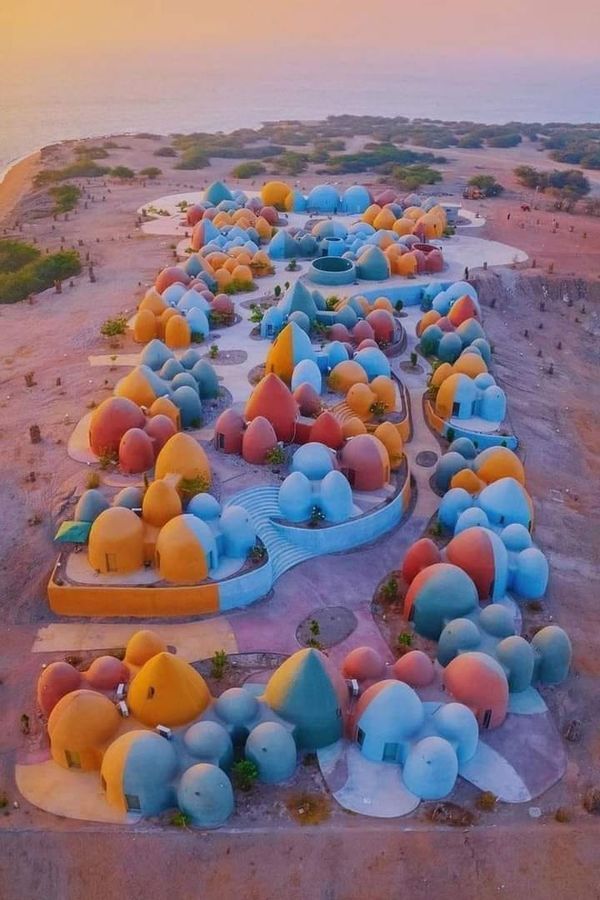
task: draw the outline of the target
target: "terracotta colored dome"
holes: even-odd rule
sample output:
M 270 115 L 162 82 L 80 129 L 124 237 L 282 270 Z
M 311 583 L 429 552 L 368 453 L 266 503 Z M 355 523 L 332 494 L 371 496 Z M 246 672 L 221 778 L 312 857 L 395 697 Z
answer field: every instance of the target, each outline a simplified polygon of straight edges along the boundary
M 507 679 L 503 669 L 493 657 L 480 652 L 465 652 L 455 657 L 444 670 L 444 682 L 446 689 L 454 699 L 470 708 L 481 726 L 495 728 L 502 724 L 507 715 L 509 693 Z
M 276 226 L 279 220 L 279 215 L 276 209 L 272 206 L 264 206 L 260 211 L 260 217 L 266 221 L 270 226 Z
M 370 339 L 374 339 L 374 331 L 371 325 L 364 319 L 358 321 L 352 330 L 352 337 L 359 345 L 363 340 Z
M 298 405 L 301 416 L 313 417 L 321 411 L 321 399 L 314 387 L 306 382 L 304 382 L 292 393 Z
M 113 656 L 106 655 L 96 658 L 85 673 L 85 678 L 89 684 L 97 690 L 106 691 L 115 690 L 119 683 L 128 682 L 130 673 L 128 669 L 122 661 Z
M 214 299 L 212 305 L 213 311 L 226 315 L 230 315 L 234 313 L 235 307 L 233 300 L 227 294 L 218 294 Z M 251 272 L 250 277 L 251 279 Z
M 379 194 L 375 198 L 375 204 L 383 208 L 383 207 L 387 205 L 395 202 L 397 198 L 397 192 L 389 188 L 384 190 Z
M 184 285 L 188 285 L 191 277 L 181 268 L 173 265 L 162 270 L 157 277 L 155 283 L 156 290 L 161 293 L 172 284 L 176 283 L 180 283 Z
M 385 664 L 379 653 L 374 648 L 367 646 L 361 646 L 348 653 L 343 662 L 342 667 L 342 673 L 345 678 L 356 679 L 360 681 L 369 680 L 376 680 L 384 677 L 385 673 Z
M 124 473 L 131 474 L 145 472 L 153 467 L 155 458 L 153 442 L 148 434 L 140 428 L 131 428 L 124 435 L 119 445 L 119 466 Z
M 310 431 L 310 441 L 313 442 L 321 443 L 335 450 L 340 448 L 344 442 L 344 438 L 341 426 L 339 420 L 330 411 L 326 410 L 319 415 Z
M 445 333 L 450 333 L 454 331 L 454 327 L 447 316 L 441 316 L 435 324 Z
M 44 715 L 48 716 L 61 698 L 72 691 L 77 690 L 81 687 L 82 679 L 81 673 L 67 662 L 57 661 L 50 664 L 41 672 L 37 686 L 37 702 Z
M 160 451 L 166 442 L 176 433 L 177 429 L 171 418 L 163 414 L 159 414 L 151 417 L 146 423 L 145 430 L 153 443 L 155 457 Z
M 371 348 L 379 349 L 379 345 L 377 343 L 374 339 L 363 339 L 357 346 L 357 353 L 364 349 Z
M 479 314 L 478 306 L 470 295 L 464 295 L 455 301 L 452 305 L 448 313 L 448 318 L 456 328 L 469 318 L 478 318 Z
M 346 474 L 353 488 L 359 491 L 370 491 L 377 490 L 389 482 L 390 472 L 390 464 L 387 452 L 383 444 L 374 435 L 366 434 L 351 438 L 342 449 L 340 453 L 340 463 L 342 471 Z
M 202 218 L 204 214 L 205 210 L 201 205 L 196 204 L 187 208 L 186 217 L 186 224 L 192 227 L 198 223 Z
M 272 425 L 278 440 L 287 441 L 293 440 L 298 412 L 298 406 L 289 388 L 278 376 L 271 372 L 264 377 L 254 389 L 245 407 L 245 419 L 250 422 L 256 418 L 261 416 L 267 419 Z
M 393 342 L 395 333 L 395 322 L 393 316 L 387 310 L 377 309 L 369 313 L 366 320 L 371 326 L 373 330 L 375 339 L 379 343 L 384 343 L 389 344 Z
M 223 452 L 230 453 L 241 454 L 243 437 L 245 426 L 244 418 L 240 412 L 232 408 L 228 408 L 221 413 L 216 422 L 215 427 L 215 446 Z
M 442 272 L 444 268 L 444 260 L 442 251 L 438 249 L 435 249 L 428 253 L 425 262 L 425 272 L 431 274 L 436 274 Z
M 265 463 L 266 454 L 276 446 L 277 442 L 277 437 L 271 424 L 264 416 L 257 416 L 250 423 L 243 435 L 242 450 L 243 458 L 249 463 L 261 465 Z
M 131 428 L 143 428 L 146 422 L 145 417 L 139 406 L 127 398 L 121 397 L 110 397 L 103 401 L 92 413 L 89 431 L 89 440 L 90 448 L 97 456 L 107 452 L 114 453 L 118 452 L 122 437 Z
M 441 561 L 441 554 L 439 549 L 431 539 L 427 538 L 422 538 L 411 545 L 406 553 L 402 567 L 402 574 L 406 583 L 410 584 L 419 572 L 431 565 Z
M 423 651 L 413 650 L 400 657 L 395 663 L 393 667 L 394 674 L 397 679 L 413 687 L 425 687 L 433 681 L 435 673 L 433 662 Z
M 346 326 L 339 322 L 333 324 L 329 331 L 329 337 L 330 341 L 339 341 L 343 343 L 351 342 L 351 336 L 350 332 Z
M 477 589 L 480 600 L 500 598 L 504 594 L 508 579 L 508 559 L 506 549 L 500 538 L 488 529 L 476 526 L 465 529 L 455 536 L 448 544 L 445 551 L 447 560 L 467 573 L 473 581 Z
M 144 629 L 135 632 L 129 640 L 126 649 L 125 661 L 133 666 L 140 667 L 151 658 L 159 653 L 166 651 L 166 645 L 162 639 L 154 632 L 150 630 Z

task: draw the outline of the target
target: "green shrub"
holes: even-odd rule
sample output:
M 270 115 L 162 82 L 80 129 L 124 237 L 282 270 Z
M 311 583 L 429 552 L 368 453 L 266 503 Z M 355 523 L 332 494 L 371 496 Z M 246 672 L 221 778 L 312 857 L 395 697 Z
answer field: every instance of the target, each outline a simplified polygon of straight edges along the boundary
M 109 167 L 100 166 L 93 160 L 86 157 L 82 157 L 75 162 L 61 169 L 45 169 L 38 173 L 34 179 L 34 186 L 41 187 L 49 184 L 76 178 L 94 178 L 106 176 L 110 171 Z
M 275 446 L 266 453 L 265 458 L 265 462 L 270 465 L 279 465 L 283 463 L 285 459 L 285 454 L 283 449 L 279 446 Z
M 155 166 L 150 166 L 140 170 L 139 175 L 150 179 L 154 179 L 158 177 L 162 174 L 162 170 Z
M 75 185 L 69 184 L 55 186 L 49 189 L 48 193 L 55 201 L 53 212 L 57 214 L 68 212 L 76 207 L 82 193 L 80 188 Z
M 110 176 L 122 180 L 132 180 L 135 176 L 135 172 L 130 168 L 126 166 L 120 165 L 115 167 L 110 170 Z
M 221 680 L 228 666 L 228 659 L 225 650 L 221 649 L 222 650 L 216 650 L 211 659 L 211 677 L 217 680 Z
M 106 337 L 114 337 L 118 335 L 124 335 L 127 330 L 127 317 L 121 314 L 113 318 L 109 318 L 104 321 L 100 328 L 101 334 Z
M 46 256 L 42 256 L 36 249 L 32 248 L 38 255 L 34 256 L 31 252 L 23 251 L 23 260 L 28 254 L 31 261 L 15 270 L 10 270 L 0 274 L 0 303 L 10 303 L 19 301 L 32 294 L 38 293 L 52 286 L 58 281 L 62 281 L 79 273 L 81 269 L 80 255 L 74 250 L 67 250 Z M 19 250 L 13 252 L 9 251 L 4 265 L 15 264 Z
M 158 157 L 176 157 L 177 153 L 175 149 L 169 146 L 163 146 L 154 151 L 154 155 Z
M 246 759 L 235 762 L 231 770 L 234 784 L 239 790 L 246 792 L 250 791 L 258 778 L 258 769 L 255 763 Z
M 190 170 L 203 169 L 210 165 L 210 161 L 207 155 L 201 150 L 193 147 L 183 153 L 175 168 L 182 170 Z
M 40 251 L 36 246 L 19 241 L 7 239 L 0 241 L 0 275 L 6 273 L 15 272 L 34 260 L 38 259 L 41 255 Z
M 504 191 L 504 187 L 499 183 L 493 175 L 482 174 L 471 177 L 468 182 L 469 186 L 477 188 L 482 192 L 485 197 L 494 197 L 499 195 Z
M 250 178 L 254 176 L 262 174 L 266 172 L 266 168 L 263 163 L 254 160 L 241 163 L 232 170 L 232 175 L 237 178 L 243 179 Z

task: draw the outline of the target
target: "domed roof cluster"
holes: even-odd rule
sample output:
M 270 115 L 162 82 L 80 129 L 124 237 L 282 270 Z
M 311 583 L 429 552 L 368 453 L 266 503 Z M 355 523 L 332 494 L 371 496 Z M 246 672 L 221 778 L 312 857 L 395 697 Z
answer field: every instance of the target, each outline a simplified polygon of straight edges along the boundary
M 136 367 L 117 383 L 113 396 L 106 399 L 93 412 L 90 419 L 88 438 L 90 450 L 98 457 L 118 460 L 121 470 L 127 474 L 136 474 L 152 469 L 158 456 L 167 442 L 182 428 L 198 428 L 203 420 L 203 402 L 219 395 L 218 379 L 212 366 L 195 351 L 190 351 L 179 361 L 165 345 L 156 340 L 147 345 L 142 356 L 142 364 Z
M 185 492 L 185 484 L 206 481 L 205 456 L 198 444 L 186 448 L 165 448 L 168 454 L 157 461 L 157 479 L 150 484 L 141 498 L 141 517 L 129 507 L 118 505 L 119 494 L 114 505 L 103 510 L 92 522 L 89 536 L 88 559 L 93 569 L 104 574 L 133 572 L 154 563 L 158 579 L 177 584 L 194 584 L 203 582 L 217 570 L 221 559 L 243 563 L 256 543 L 256 531 L 245 508 L 231 505 L 222 510 L 215 498 L 205 493 L 196 493 L 190 499 Z M 87 499 L 85 494 L 80 505 Z
M 394 762 L 400 764 L 405 787 L 418 798 L 430 800 L 441 799 L 452 791 L 461 765 L 472 758 L 478 746 L 478 725 L 475 717 L 468 707 L 459 703 L 424 705 L 412 687 L 400 681 L 383 679 L 369 687 L 360 698 L 353 716 L 354 728 L 353 735 L 365 757 L 374 762 Z

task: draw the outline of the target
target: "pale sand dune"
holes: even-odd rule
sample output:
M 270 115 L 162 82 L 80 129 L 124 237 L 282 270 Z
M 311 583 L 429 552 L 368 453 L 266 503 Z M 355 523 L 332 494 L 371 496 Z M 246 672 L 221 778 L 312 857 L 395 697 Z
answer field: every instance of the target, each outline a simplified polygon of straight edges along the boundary
M 0 216 L 4 216 L 10 213 L 31 188 L 32 180 L 41 168 L 41 151 L 37 150 L 17 162 L 9 168 L 4 177 L 0 182 Z

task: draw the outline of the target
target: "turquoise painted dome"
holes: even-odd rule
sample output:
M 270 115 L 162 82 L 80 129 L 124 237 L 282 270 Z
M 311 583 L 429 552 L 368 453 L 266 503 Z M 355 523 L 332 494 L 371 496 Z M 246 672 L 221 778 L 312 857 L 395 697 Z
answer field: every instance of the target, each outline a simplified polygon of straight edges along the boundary
M 230 780 L 224 772 L 217 766 L 207 763 L 199 763 L 185 771 L 180 781 L 177 791 L 177 799 L 180 810 L 190 817 L 192 824 L 204 828 L 220 827 L 226 821 L 232 813 L 234 808 L 234 796 Z
M 200 761 L 210 763 L 221 768 L 228 768 L 233 762 L 233 746 L 231 738 L 226 729 L 218 723 L 208 720 L 204 720 L 194 724 L 186 731 L 183 739 L 186 750 L 191 756 Z
M 306 475 L 300 471 L 295 471 L 286 477 L 279 490 L 278 497 L 279 510 L 283 518 L 295 523 L 303 522 L 309 519 L 313 505 L 312 490 L 310 482 Z
M 222 693 L 215 703 L 215 711 L 224 721 L 233 726 L 249 726 L 257 717 L 259 710 L 259 704 L 257 699 L 248 689 L 238 687 L 228 689 Z
M 296 449 L 292 459 L 292 472 L 302 472 L 309 480 L 321 480 L 331 471 L 335 468 L 335 454 L 327 447 L 323 444 L 316 442 L 310 442 Z
M 418 741 L 411 749 L 405 762 L 402 775 L 404 783 L 409 791 L 424 800 L 438 800 L 444 798 L 452 791 L 458 775 L 458 760 L 454 749 L 448 741 L 438 736 L 430 736 Z
M 245 757 L 257 765 L 259 781 L 272 784 L 288 780 L 294 773 L 297 762 L 297 747 L 291 734 L 282 724 L 275 722 L 263 722 L 255 727 L 248 736 L 245 747 Z

